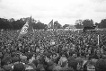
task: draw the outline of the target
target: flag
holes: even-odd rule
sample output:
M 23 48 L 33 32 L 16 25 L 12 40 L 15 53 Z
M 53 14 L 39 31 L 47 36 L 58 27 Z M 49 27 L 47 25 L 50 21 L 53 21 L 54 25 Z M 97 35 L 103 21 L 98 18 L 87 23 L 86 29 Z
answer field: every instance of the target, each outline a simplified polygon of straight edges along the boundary
M 48 25 L 48 29 L 53 29 L 54 28 L 53 21 L 52 19 Z
M 20 32 L 20 35 L 23 35 L 27 33 L 28 31 L 29 25 L 27 21 L 24 26 L 22 28 Z
M 29 31 L 33 31 L 34 32 L 33 28 L 32 25 L 33 27 L 32 22 L 32 17 L 28 18 L 27 22 L 24 24 L 19 34 L 18 39 L 22 36 L 26 35 Z

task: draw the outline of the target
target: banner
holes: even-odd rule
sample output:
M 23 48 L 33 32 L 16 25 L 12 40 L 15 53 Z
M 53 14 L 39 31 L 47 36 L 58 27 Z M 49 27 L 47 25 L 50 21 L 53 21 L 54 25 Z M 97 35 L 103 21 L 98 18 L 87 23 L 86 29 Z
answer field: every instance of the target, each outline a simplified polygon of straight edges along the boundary
M 20 35 L 26 34 L 28 31 L 29 25 L 27 21 L 26 23 L 22 28 L 20 32 Z
M 48 29 L 54 29 L 53 21 L 52 19 L 48 25 Z

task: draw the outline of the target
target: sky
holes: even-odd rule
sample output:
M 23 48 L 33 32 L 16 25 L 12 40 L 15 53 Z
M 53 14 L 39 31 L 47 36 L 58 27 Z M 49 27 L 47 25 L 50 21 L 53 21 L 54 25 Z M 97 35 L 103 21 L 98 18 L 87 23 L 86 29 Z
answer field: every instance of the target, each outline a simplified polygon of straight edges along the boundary
M 76 20 L 83 19 L 81 20 L 88 19 L 92 19 L 95 21 L 93 22 L 98 22 L 98 24 L 101 20 L 106 18 L 106 0 L 0 0 L 0 17 L 9 19 L 11 18 L 15 18 L 16 20 L 21 18 L 26 17 L 32 16 L 35 20 L 39 20 L 44 23 L 47 24 L 53 19 L 54 21 L 58 21 L 59 23 L 63 25 L 66 24 L 74 25 Z

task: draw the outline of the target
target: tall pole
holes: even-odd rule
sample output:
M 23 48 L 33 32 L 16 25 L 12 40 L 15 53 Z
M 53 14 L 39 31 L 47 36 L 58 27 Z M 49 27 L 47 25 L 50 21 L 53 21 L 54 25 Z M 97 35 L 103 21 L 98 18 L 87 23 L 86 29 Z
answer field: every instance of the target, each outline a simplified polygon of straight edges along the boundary
M 100 44 L 100 35 L 98 35 L 98 47 Z

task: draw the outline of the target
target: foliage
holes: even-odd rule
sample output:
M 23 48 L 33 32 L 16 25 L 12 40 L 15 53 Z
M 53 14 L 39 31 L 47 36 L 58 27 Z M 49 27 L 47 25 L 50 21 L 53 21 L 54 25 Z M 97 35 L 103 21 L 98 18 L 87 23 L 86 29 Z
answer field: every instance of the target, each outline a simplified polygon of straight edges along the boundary
M 75 27 L 78 29 L 80 29 L 84 27 L 90 27 L 94 26 L 93 20 L 86 19 L 84 20 L 77 20 L 75 23 Z
M 100 28 L 106 28 L 106 19 L 105 19 L 101 20 L 101 21 L 98 26 Z
M 68 24 L 64 24 L 66 25 L 63 25 L 64 30 L 65 28 L 71 26 Z
M 83 20 L 82 25 L 83 23 L 83 27 L 90 27 L 94 26 L 93 20 L 85 19 L 87 20 Z
M 32 18 L 26 17 L 28 18 L 21 18 L 17 20 L 16 20 L 13 18 L 10 19 L 0 18 L 0 29 L 10 29 L 10 30 L 12 29 L 16 30 L 21 29 L 28 19 L 31 19 L 32 22 L 30 22 L 34 29 L 45 29 L 46 31 L 47 27 L 47 24 L 45 24 L 39 21 L 40 22 L 35 22 L 37 21 Z M 94 26 L 94 23 L 92 19 L 91 20 L 87 19 L 83 20 L 79 19 L 80 20 L 76 20 L 75 25 L 76 28 L 79 29 L 83 28 L 84 27 L 90 27 Z M 63 28 L 62 26 L 58 21 L 55 21 L 54 24 L 54 29 L 58 29 L 65 28 L 69 26 L 69 24 L 67 24 L 63 25 Z M 99 27 L 97 28 L 106 28 L 106 19 L 102 19 L 100 23 L 97 23 L 96 21 L 95 25 Z
M 48 26 L 43 23 L 39 21 L 40 22 L 38 22 L 34 25 L 34 29 L 45 29 L 46 26 Z
M 76 20 L 75 25 L 76 28 L 79 29 L 83 28 L 82 20 Z

